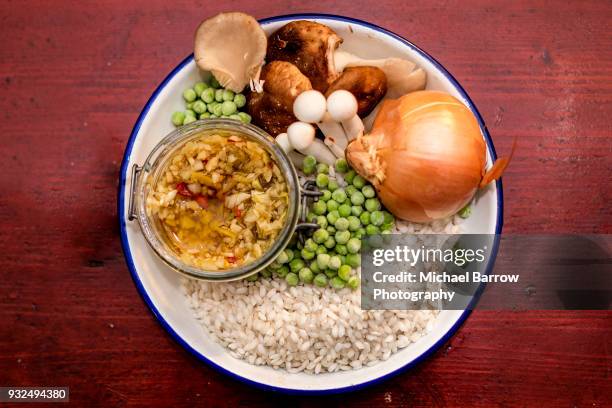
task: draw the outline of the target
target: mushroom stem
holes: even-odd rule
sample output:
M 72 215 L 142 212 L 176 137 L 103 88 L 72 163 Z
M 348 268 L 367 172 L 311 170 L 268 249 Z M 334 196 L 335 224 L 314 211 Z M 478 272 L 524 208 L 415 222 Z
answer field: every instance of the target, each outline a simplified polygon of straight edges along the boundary
M 348 142 L 349 142 L 364 134 L 364 124 L 362 120 L 361 120 L 357 114 L 351 118 L 347 120 L 341 122 L 345 132 Z
M 323 117 L 322 121 L 317 123 L 317 125 L 325 137 L 325 143 L 337 157 L 344 157 L 344 150 L 348 143 L 347 137 L 341 124 L 335 121 L 327 111 Z
M 305 155 L 311 155 L 315 157 L 318 162 L 324 163 L 330 165 L 334 165 L 337 158 L 324 143 L 320 139 L 315 139 L 309 146 L 299 151 Z M 344 158 L 344 153 L 342 150 L 342 155 Z

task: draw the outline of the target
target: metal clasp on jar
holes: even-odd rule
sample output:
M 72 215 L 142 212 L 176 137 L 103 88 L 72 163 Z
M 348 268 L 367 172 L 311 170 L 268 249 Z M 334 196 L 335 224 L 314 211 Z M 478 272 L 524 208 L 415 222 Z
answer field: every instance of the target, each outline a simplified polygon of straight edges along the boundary
M 138 175 L 143 169 L 143 168 L 134 163 L 131 170 L 131 185 L 129 197 L 128 214 L 128 221 L 132 221 L 137 218 L 135 211 L 135 197 L 136 189 L 138 185 L 137 179 Z
M 320 228 L 319 224 L 310 222 L 307 221 L 308 207 L 308 200 L 312 197 L 316 201 L 323 193 L 319 191 L 314 181 L 312 180 L 308 180 L 300 187 L 300 199 L 301 203 L 300 208 L 299 222 L 296 226 L 296 232 L 298 237 L 298 241 L 303 245 L 305 241 L 306 234 L 312 232 L 312 230 Z

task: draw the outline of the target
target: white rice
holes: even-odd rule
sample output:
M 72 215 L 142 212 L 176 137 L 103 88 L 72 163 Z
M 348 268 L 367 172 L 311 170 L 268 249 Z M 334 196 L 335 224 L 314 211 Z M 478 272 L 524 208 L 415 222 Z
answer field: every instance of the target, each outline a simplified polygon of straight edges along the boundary
M 255 282 L 240 281 L 225 283 L 210 283 L 184 279 L 184 291 L 189 305 L 204 328 L 235 357 L 256 365 L 264 365 L 294 373 L 301 372 L 314 373 L 344 371 L 372 365 L 388 359 L 392 354 L 414 342 L 433 328 L 438 311 L 365 311 L 360 309 L 360 291 L 345 289 L 339 291 L 330 287 L 320 288 L 313 285 L 300 285 L 289 288 L 283 279 L 260 279 Z M 397 222 L 397 229 L 404 233 L 458 233 L 460 217 L 424 225 Z

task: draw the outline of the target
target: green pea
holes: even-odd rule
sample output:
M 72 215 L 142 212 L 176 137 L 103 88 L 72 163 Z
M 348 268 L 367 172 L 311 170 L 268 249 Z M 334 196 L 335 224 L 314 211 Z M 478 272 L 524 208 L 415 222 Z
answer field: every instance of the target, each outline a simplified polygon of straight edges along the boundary
M 256 273 L 251 275 L 246 278 L 247 281 L 252 282 L 256 281 L 258 278 L 258 273 Z
M 238 121 L 241 121 L 241 119 L 239 115 L 237 114 L 232 114 L 229 116 L 229 120 L 230 119 Z
M 366 226 L 366 234 L 369 235 L 373 235 L 378 234 L 380 233 L 380 229 L 376 226 L 371 224 Z
M 323 195 L 319 197 L 319 200 L 325 201 L 326 202 L 331 199 L 331 191 L 327 190 L 322 190 Z
M 329 167 L 327 164 L 323 163 L 318 163 L 316 167 L 317 173 L 320 174 L 329 174 Z
M 346 264 L 346 255 L 339 255 L 342 264 Z
M 335 278 L 333 277 L 337 276 L 337 270 L 329 269 L 329 268 L 324 271 L 324 272 L 326 276 L 330 279 Z
M 203 91 L 208 88 L 208 84 L 207 84 L 203 82 L 199 82 L 194 85 L 194 90 L 197 96 L 200 97 Z
M 348 226 L 349 231 L 353 232 L 358 230 L 361 226 L 361 223 L 358 217 L 350 215 L 347 219 L 349 223 Z
M 319 254 L 316 259 L 317 261 L 317 263 L 320 269 L 323 270 L 327 269 L 329 264 L 330 258 L 331 258 L 329 254 Z
M 215 91 L 215 101 L 219 102 L 219 103 L 223 102 L 223 96 L 224 90 L 222 89 L 218 89 L 216 90 Z
M 274 270 L 274 271 L 279 277 L 283 278 L 288 274 L 290 270 L 288 266 L 286 265 L 284 265 L 279 268 Z
M 186 108 L 186 109 L 191 110 L 193 110 L 193 106 L 195 102 L 190 102 L 185 104 Z
M 185 115 L 183 112 L 177 111 L 172 114 L 172 123 L 176 126 L 181 126 L 183 123 L 185 116 Z
M 286 251 L 282 251 L 277 257 L 275 261 L 280 264 L 285 264 L 290 262 L 289 255 Z
M 324 229 L 328 226 L 328 222 L 327 218 L 323 215 L 319 215 L 315 220 L 315 221 L 320 227 Z
M 336 189 L 338 190 L 332 192 L 332 199 L 341 204 L 342 203 L 347 200 L 347 195 L 344 189 Z
M 294 259 L 295 255 L 294 251 L 290 248 L 285 248 L 283 252 L 286 254 L 288 261 L 289 262 Z
M 354 216 L 359 217 L 363 211 L 363 208 L 360 206 L 356 206 L 354 204 L 351 208 L 351 214 Z
M 285 280 L 289 286 L 295 286 L 298 284 L 299 280 L 298 275 L 295 273 L 291 272 L 286 275 Z
M 370 212 L 376 211 L 381 209 L 381 205 L 379 200 L 376 198 L 370 198 L 365 201 L 365 209 Z
M 330 179 L 328 185 L 328 189 L 333 192 L 339 188 L 339 186 L 338 182 L 334 179 Z
M 196 116 L 196 115 L 195 111 L 191 110 L 192 109 L 188 109 L 184 111 L 186 117 L 187 116 L 191 116 L 195 118 Z
M 352 185 L 348 185 L 345 189 L 346 194 L 350 197 L 353 194 L 359 190 L 354 186 Z
M 326 203 L 323 201 L 318 201 L 313 204 L 312 209 L 313 213 L 320 216 L 326 213 L 327 209 Z
M 309 154 L 308 156 L 304 157 L 303 167 L 307 167 L 305 166 L 312 167 L 314 170 L 317 166 L 317 160 L 314 156 Z
M 327 278 L 325 274 L 321 273 L 320 273 L 316 275 L 313 281 L 315 285 L 319 287 L 323 287 L 327 286 Z
M 308 250 L 313 252 L 316 251 L 318 245 L 317 244 L 312 238 L 310 238 L 306 240 L 304 244 L 304 248 L 305 248 Z
M 186 102 L 192 102 L 196 100 L 197 96 L 196 92 L 193 89 L 189 88 L 190 89 L 186 89 L 183 93 L 183 97 Z
M 251 117 L 248 113 L 244 112 L 238 112 L 238 116 L 239 116 L 241 121 L 246 124 L 250 123 L 252 118 Z
M 353 178 L 352 183 L 357 189 L 361 189 L 366 184 L 366 180 L 362 177 L 358 175 L 357 175 Z
M 370 215 L 370 220 L 371 224 L 377 226 L 381 226 L 384 222 L 384 216 L 382 212 L 380 211 L 373 211 Z
M 274 270 L 279 269 L 282 265 L 275 260 L 267 266 L 269 267 L 269 268 Z
M 345 281 L 348 281 L 350 277 L 352 268 L 348 265 L 342 265 L 338 270 L 338 277 L 339 277 Z
M 377 234 L 376 235 L 372 235 L 367 237 L 367 243 L 370 248 L 380 248 L 383 246 L 384 242 L 381 235 Z
M 183 125 L 187 125 L 188 124 L 196 121 L 196 117 L 192 115 L 186 115 L 183 121 Z
M 323 245 L 319 245 L 317 248 L 317 250 L 315 252 L 316 255 L 321 254 L 327 253 L 327 248 Z
M 237 110 L 236 104 L 232 101 L 231 100 L 227 100 L 222 103 L 222 113 L 225 115 L 230 115 L 234 114 Z
M 342 173 L 343 173 L 347 172 L 349 168 L 348 164 L 346 160 L 342 158 L 339 159 L 335 161 L 335 168 L 337 172 Z
M 351 213 L 351 206 L 345 203 L 345 204 L 340 205 L 338 208 L 339 215 L 342 217 L 348 217 Z
M 328 225 L 328 227 L 326 229 L 330 235 L 330 236 L 335 234 L 336 233 L 336 229 L 332 225 Z
M 199 119 L 206 119 L 210 118 L 211 114 L 208 112 L 202 112 L 204 113 L 200 114 Z
M 217 118 L 220 116 L 213 114 L 215 113 L 211 113 L 209 117 L 211 119 Z
M 348 252 L 352 254 L 355 254 L 359 252 L 361 248 L 361 242 L 359 239 L 355 238 L 350 238 L 346 245 Z
M 219 88 L 221 86 L 217 79 L 213 76 L 211 76 L 211 82 L 210 80 L 211 87 L 215 88 Z
M 309 211 L 307 214 L 306 218 L 307 222 L 313 222 L 316 218 L 319 215 L 312 211 Z
M 353 169 L 350 170 L 344 174 L 344 180 L 349 184 L 351 184 L 353 180 L 356 175 L 356 173 Z
M 395 218 L 392 214 L 387 211 L 383 211 L 384 220 L 384 224 L 394 223 L 395 222 Z
M 214 88 L 206 88 L 208 89 L 204 89 L 200 96 L 202 101 L 208 104 L 213 102 L 215 99 L 215 92 Z
M 321 271 L 316 260 L 317 259 L 313 260 L 312 260 L 309 265 L 309 269 L 315 274 L 317 274 Z
M 331 256 L 329 262 L 328 267 L 333 270 L 338 270 L 342 263 L 341 264 L 341 260 L 339 256 Z
M 349 240 L 351 235 L 349 231 L 337 231 L 334 237 L 334 238 L 338 244 L 346 244 Z
M 394 225 L 393 223 L 385 223 L 380 226 L 380 231 L 381 229 L 382 233 L 390 233 L 393 231 Z
M 329 238 L 325 241 L 323 245 L 328 249 L 331 249 L 335 247 L 336 245 L 335 239 L 333 237 L 329 236 Z
M 222 115 L 223 105 L 220 103 L 218 103 L 213 106 L 213 110 L 212 113 L 218 116 L 220 116 Z
M 269 268 L 265 268 L 259 272 L 260 275 L 265 278 L 270 278 L 272 275 L 272 270 L 269 269 Z
M 330 211 L 327 215 L 327 219 L 329 223 L 329 224 L 334 225 L 337 219 L 340 218 L 339 213 L 337 210 L 332 210 L 334 211 Z M 329 205 L 329 202 L 328 203 Z
M 228 89 L 224 89 L 222 99 L 223 97 L 223 101 L 232 101 L 232 104 L 235 95 L 233 91 Z
M 301 255 L 302 259 L 307 260 L 311 260 L 315 258 L 316 253 L 306 248 L 303 248 L 300 253 L 301 253 Z
M 298 258 L 294 258 L 289 264 L 290 270 L 293 272 L 297 272 L 305 266 L 305 264 L 303 260 Z
M 353 254 L 349 253 L 346 257 L 346 263 L 350 266 L 354 268 L 358 268 L 361 264 L 361 259 L 360 254 Z
M 471 214 L 472 209 L 471 208 L 471 204 L 467 204 L 466 206 L 461 209 L 458 213 L 458 214 L 460 217 L 465 219 L 469 217 Z
M 326 204 L 326 208 L 328 212 L 335 211 L 339 209 L 339 203 L 336 201 L 332 199 L 329 199 Z M 333 194 L 332 195 L 333 197 Z
M 199 100 L 195 102 L 194 103 L 192 109 L 197 113 L 199 114 L 204 113 L 207 109 L 207 107 L 205 103 Z
M 313 272 L 308 268 L 302 268 L 299 272 L 298 277 L 299 275 L 299 280 L 305 283 L 312 283 L 314 276 Z
M 312 238 L 316 243 L 321 244 L 325 242 L 329 237 L 329 233 L 324 229 L 320 228 L 313 233 L 313 238 Z
M 350 196 L 350 200 L 353 205 L 359 205 L 359 206 L 363 204 L 365 200 L 364 196 L 361 191 L 357 191 Z
M 329 181 L 329 177 L 325 174 L 321 174 L 323 173 L 319 174 L 318 174 L 315 180 L 317 187 L 321 188 L 325 188 L 328 185 Z
M 360 283 L 360 279 L 356 276 L 351 276 L 353 277 L 350 277 L 347 283 L 348 286 L 353 290 L 358 288 Z
M 341 244 L 337 244 L 335 247 L 335 250 L 338 255 L 346 255 L 348 254 L 348 250 L 346 246 L 346 245 Z
M 338 218 L 334 224 L 334 227 L 339 231 L 344 231 L 348 230 L 349 225 L 349 221 L 345 218 L 341 217 L 342 218 Z
M 239 109 L 245 106 L 246 102 L 246 96 L 241 93 L 239 93 L 235 95 L 233 101 Z
M 362 224 L 362 225 L 366 225 L 370 224 L 370 213 L 366 211 L 363 211 L 359 217 L 359 218 Z
M 354 233 L 354 237 L 359 239 L 363 238 L 366 234 L 365 228 L 361 227 Z
M 374 188 L 370 185 L 365 185 L 362 189 L 363 196 L 364 196 L 367 198 L 374 198 L 376 194 Z
M 341 289 L 345 287 L 345 281 L 340 278 L 340 277 L 337 276 L 333 278 L 330 281 L 331 286 L 336 289 Z

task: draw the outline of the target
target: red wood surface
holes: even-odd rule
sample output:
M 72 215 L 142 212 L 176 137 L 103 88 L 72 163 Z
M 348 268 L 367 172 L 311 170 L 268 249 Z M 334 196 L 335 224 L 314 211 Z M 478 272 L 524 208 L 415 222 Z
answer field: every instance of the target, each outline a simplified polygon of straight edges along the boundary
M 120 247 L 116 209 L 116 189 L 121 156 L 133 124 L 152 91 L 168 72 L 191 51 L 193 31 L 200 20 L 223 10 L 243 10 L 259 18 L 281 14 L 316 11 L 343 14 L 371 21 L 409 38 L 444 64 L 464 86 L 482 112 L 499 152 L 507 152 L 515 135 L 520 145 L 504 179 L 506 232 L 612 233 L 611 187 L 612 183 L 612 4 L 608 1 L 424 1 L 420 2 L 339 0 L 332 2 L 249 0 L 231 2 L 177 1 L 108 1 L 86 2 L 18 0 L 0 2 L 0 249 L 0 385 L 70 386 L 72 402 L 79 406 L 214 406 L 279 404 L 320 405 L 325 402 L 348 406 L 610 406 L 612 402 L 612 314 L 608 312 L 475 312 L 450 342 L 424 364 L 377 386 L 349 395 L 321 398 L 295 398 L 263 392 L 236 382 L 197 361 L 167 335 L 142 302 L 130 278 Z

